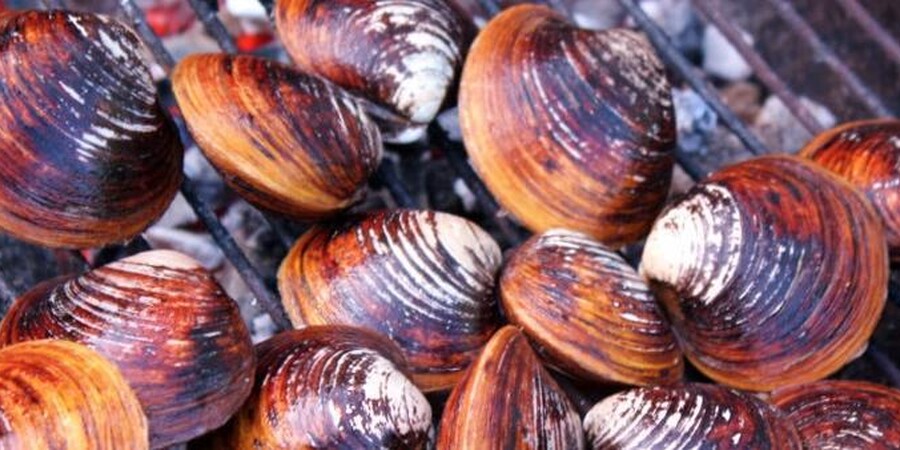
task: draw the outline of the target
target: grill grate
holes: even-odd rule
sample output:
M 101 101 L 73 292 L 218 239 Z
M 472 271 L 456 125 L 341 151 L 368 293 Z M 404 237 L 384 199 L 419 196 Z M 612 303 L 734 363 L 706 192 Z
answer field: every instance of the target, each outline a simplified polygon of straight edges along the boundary
M 762 141 L 725 103 L 699 70 L 683 56 L 660 27 L 640 8 L 635 0 L 618 0 L 653 44 L 666 64 L 685 82 L 694 89 L 752 154 L 764 154 L 769 152 Z M 753 47 L 744 42 L 738 29 L 722 14 L 720 0 L 693 0 L 694 8 L 706 22 L 716 26 L 747 62 L 761 82 L 778 97 L 807 130 L 814 134 L 822 130 L 822 125 L 800 101 L 798 96 Z M 181 192 L 234 267 L 278 327 L 291 328 L 276 294 L 269 289 L 260 273 L 251 263 L 219 220 L 208 202 L 198 195 L 193 181 L 186 175 Z M 787 0 L 766 0 L 785 22 L 839 78 L 873 115 L 886 117 L 893 115 L 882 99 L 863 82 L 830 48 Z M 482 211 L 494 221 L 507 244 L 514 245 L 525 238 L 523 230 L 502 215 L 501 209 L 469 165 L 462 144 L 451 140 L 438 125 L 429 127 L 430 144 L 440 149 L 453 169 L 472 191 Z M 900 67 L 900 44 L 855 0 L 835 0 L 860 27 L 883 49 L 885 54 Z M 174 60 L 147 23 L 143 13 L 132 0 L 120 0 L 120 6 L 166 73 L 174 66 Z M 217 16 L 216 0 L 188 0 L 191 6 L 209 34 L 225 53 L 237 53 L 235 42 Z M 385 187 L 399 207 L 415 207 L 416 201 L 404 185 L 392 160 L 385 158 L 372 180 L 375 185 Z M 900 387 L 900 370 L 884 350 L 872 342 L 865 355 L 893 385 Z M 696 181 L 705 175 L 697 162 L 680 148 L 676 148 L 675 155 L 680 166 Z M 294 241 L 280 219 L 269 217 L 269 222 L 286 248 Z M 496 0 L 478 0 L 478 5 L 491 16 L 502 10 Z M 900 282 L 892 276 L 889 299 L 900 307 Z M 0 296 L 12 298 L 13 294 L 6 280 L 0 279 Z M 550 6 L 565 12 L 559 0 L 543 0 Z M 274 0 L 260 0 L 271 17 Z M 44 0 L 47 7 L 59 6 L 56 0 Z M 184 130 L 184 124 L 177 120 L 178 126 Z M 74 253 L 83 260 L 82 254 Z

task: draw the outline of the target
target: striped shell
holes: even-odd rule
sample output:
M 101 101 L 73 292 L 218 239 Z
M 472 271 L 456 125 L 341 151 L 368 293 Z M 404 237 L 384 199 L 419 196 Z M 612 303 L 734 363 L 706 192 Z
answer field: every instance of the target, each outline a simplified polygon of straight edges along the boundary
M 750 395 L 719 386 L 699 384 L 687 384 L 682 386 L 670 387 L 638 388 L 616 394 L 601 401 L 588 412 L 583 422 L 589 448 L 596 450 L 696 449 L 761 449 L 782 450 L 803 448 L 797 430 L 787 418 L 773 407 Z
M 644 385 L 676 382 L 681 379 L 683 368 L 682 356 L 669 325 L 646 283 L 619 255 L 591 238 L 580 233 L 557 229 L 533 237 L 519 247 L 505 265 L 499 284 L 502 305 L 510 321 L 520 326 L 548 362 L 579 378 L 594 381 Z
M 370 112 L 380 124 L 385 141 L 399 143 L 413 142 L 423 137 L 427 125 L 437 114 L 462 64 L 462 53 L 468 37 L 464 21 L 448 2 L 440 0 L 278 0 L 274 14 L 278 33 L 288 53 L 301 70 L 326 78 L 370 102 Z
M 900 449 L 900 391 L 871 383 L 856 381 L 822 381 L 778 390 L 772 394 L 772 402 L 786 413 L 796 426 L 807 448 L 827 450 L 852 449 Z
M 148 449 L 147 423 L 137 399 L 116 367 L 95 352 L 79 344 L 57 341 L 38 341 L 19 344 L 0 349 L 0 449 L 92 449 L 99 450 Z
M 812 160 L 840 176 L 859 189 L 868 197 L 881 217 L 886 227 L 888 242 L 893 259 L 900 259 L 900 121 L 883 119 L 848 123 L 825 132 L 816 137 L 801 150 L 800 154 Z
M 221 426 L 238 408 L 250 392 L 254 367 L 254 356 L 249 334 L 235 302 L 228 297 L 210 275 L 196 261 L 179 253 L 161 250 L 141 253 L 94 270 L 74 279 L 42 283 L 18 299 L 0 325 L 0 345 L 46 338 L 69 340 L 87 345 L 115 363 L 138 396 L 149 420 L 151 446 L 157 448 L 191 439 Z
M 703 372 L 715 381 L 742 389 L 766 391 L 782 386 L 812 381 L 828 376 L 861 353 L 879 320 L 885 302 L 888 279 L 888 262 L 885 238 L 878 216 L 863 196 L 841 180 L 822 169 L 799 158 L 784 156 L 767 156 L 733 165 L 710 176 L 661 214 L 647 240 L 641 266 L 642 273 L 650 279 L 669 314 L 686 356 Z
M 433 436 L 431 408 L 424 396 L 405 375 L 403 357 L 393 343 L 375 334 L 350 327 L 338 326 L 314 327 L 284 332 L 259 345 L 257 351 L 259 362 L 254 390 L 249 400 L 221 434 L 221 442 L 212 448 L 341 448 L 426 449 Z
M 510 8 L 494 18 L 474 41 L 462 75 L 459 101 L 460 125 L 468 153 L 477 172 L 499 202 L 533 232 L 542 232 L 555 227 L 582 231 L 613 247 L 643 238 L 663 205 L 670 185 L 675 135 L 673 104 L 663 66 L 644 36 L 624 28 L 596 32 L 579 29 L 567 23 L 563 17 L 542 6 L 523 5 Z
M 363 196 L 366 182 L 379 163 L 382 151 L 379 132 L 359 104 L 341 90 L 327 82 L 293 70 L 276 62 L 250 56 L 232 56 L 220 54 L 191 55 L 180 62 L 173 74 L 173 89 L 188 126 L 202 151 L 236 191 L 257 207 L 299 219 L 316 219 L 344 210 Z
M 579 414 L 564 392 L 543 367 L 524 336 L 515 327 L 505 326 L 495 334 L 452 392 L 445 407 L 436 446 L 437 450 L 478 449 L 513 449 L 576 450 L 585 447 Z
M 449 389 L 497 327 L 498 318 L 492 290 L 501 259 L 499 247 L 486 232 L 467 220 L 448 214 L 436 212 L 394 210 L 369 214 L 336 224 L 315 227 L 301 237 L 284 259 L 278 275 L 278 283 L 285 308 L 295 326 L 339 324 L 353 325 L 374 330 L 393 339 L 403 350 L 410 364 L 413 380 L 425 391 Z
M 0 98 L 0 185 L 0 229 L 23 240 L 51 247 L 89 247 L 124 241 L 138 234 L 164 212 L 176 193 L 181 179 L 182 150 L 175 127 L 165 118 L 156 98 L 156 90 L 143 59 L 138 38 L 126 27 L 106 17 L 76 13 L 28 11 L 0 13 Z

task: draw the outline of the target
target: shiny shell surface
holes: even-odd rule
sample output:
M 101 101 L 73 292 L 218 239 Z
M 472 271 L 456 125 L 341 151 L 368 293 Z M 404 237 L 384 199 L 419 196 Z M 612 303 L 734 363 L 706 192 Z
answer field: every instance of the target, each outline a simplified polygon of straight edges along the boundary
M 670 317 L 685 354 L 704 374 L 721 383 L 747 390 L 767 391 L 783 386 L 823 379 L 860 354 L 865 348 L 884 308 L 888 278 L 887 246 L 880 220 L 867 200 L 852 187 L 820 167 L 794 156 L 766 156 L 732 165 L 708 177 L 662 213 L 647 240 L 640 269 L 652 282 Z
M 576 450 L 585 447 L 579 414 L 564 392 L 544 368 L 523 334 L 514 326 L 505 326 L 495 334 L 455 388 L 447 401 L 440 426 L 437 444 L 437 450 L 516 449 Z
M 172 200 L 181 182 L 182 150 L 175 127 L 166 119 L 156 97 L 156 89 L 142 55 L 139 40 L 130 29 L 108 17 L 59 11 L 0 12 L 0 79 L 5 87 L 0 93 L 0 182 L 0 228 L 15 237 L 44 246 L 82 248 L 126 241 L 139 233 L 162 214 Z
M 251 56 L 235 56 L 220 54 L 190 55 L 180 62 L 173 73 L 173 89 L 188 126 L 202 151 L 237 192 L 258 207 L 297 219 L 316 219 L 337 213 L 361 199 L 367 180 L 377 167 L 382 153 L 380 134 L 361 106 L 341 89 L 327 82 L 275 62 Z
M 598 382 L 644 385 L 679 382 L 683 372 L 682 356 L 670 327 L 647 284 L 620 255 L 584 234 L 560 229 L 554 229 L 533 237 L 521 245 L 505 263 L 499 283 L 501 303 L 508 319 L 521 327 L 530 340 L 536 343 L 540 353 L 549 363 L 578 378 Z
M 713 449 L 746 449 L 799 450 L 803 448 L 797 430 L 787 417 L 770 405 L 750 395 L 719 386 L 699 384 L 688 384 L 674 387 L 638 388 L 616 394 L 603 400 L 588 412 L 583 421 L 589 448 L 596 450 L 627 450 L 706 448 Z
M 45 340 L 18 344 L 0 349 L 0 450 L 94 449 L 101 450 L 148 449 L 147 421 L 136 397 L 116 367 L 96 352 L 82 345 L 70 342 Z
M 0 324 L 0 345 L 47 338 L 74 341 L 91 347 L 116 365 L 137 395 L 149 420 L 151 446 L 156 448 L 186 441 L 223 425 L 250 393 L 255 360 L 249 333 L 240 315 L 237 304 L 225 294 L 207 271 L 191 258 L 173 251 L 157 250 L 137 254 L 91 271 L 77 278 L 47 282 L 39 285 L 18 299 Z
M 283 261 L 278 276 L 278 285 L 286 311 L 295 326 L 340 324 L 364 327 L 390 337 L 400 346 L 409 361 L 413 380 L 425 391 L 450 389 L 498 326 L 497 304 L 493 297 L 494 279 L 501 262 L 500 248 L 488 234 L 472 222 L 446 213 L 409 210 L 393 210 L 371 213 L 331 224 L 316 226 L 301 237 Z
M 223 433 L 222 447 L 246 449 L 258 448 L 427 449 L 433 438 L 431 408 L 426 398 L 405 375 L 405 363 L 399 349 L 387 339 L 357 328 L 341 326 L 315 326 L 281 333 L 257 346 L 259 362 L 254 390 L 249 399 Z
M 613 247 L 641 239 L 649 230 L 653 220 L 664 204 L 671 180 L 675 134 L 674 115 L 669 83 L 653 48 L 641 34 L 625 29 L 591 31 L 579 29 L 545 6 L 520 5 L 505 10 L 489 22 L 473 43 L 462 74 L 459 101 L 460 123 L 465 144 L 475 170 L 502 206 L 535 233 L 559 227 L 584 232 Z
M 464 47 L 468 41 L 467 28 L 462 18 L 449 2 L 441 0 L 278 0 L 274 13 L 278 33 L 290 56 L 300 69 L 330 80 L 369 102 L 369 112 L 378 121 L 386 142 L 407 143 L 422 138 L 427 125 L 437 114 L 461 67 Z

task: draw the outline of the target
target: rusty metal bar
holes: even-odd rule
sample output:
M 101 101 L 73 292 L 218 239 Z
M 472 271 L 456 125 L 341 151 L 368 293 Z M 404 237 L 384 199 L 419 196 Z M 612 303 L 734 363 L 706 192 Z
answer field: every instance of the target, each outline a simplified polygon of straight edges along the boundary
M 218 17 L 218 3 L 214 0 L 189 0 L 189 3 L 198 18 L 204 26 L 206 31 L 217 43 L 221 49 L 227 53 L 232 54 L 238 53 L 238 48 L 225 26 Z
M 276 325 L 284 329 L 292 328 L 286 316 L 276 295 L 269 290 L 258 271 L 253 267 L 249 260 L 217 217 L 211 206 L 204 201 L 198 194 L 192 180 L 185 174 L 181 187 L 181 192 L 197 215 L 204 224 L 225 255 L 235 268 L 250 290 L 269 314 Z M 159 38 L 152 30 L 147 23 L 144 14 L 132 0 L 121 0 L 120 5 L 123 11 L 133 23 L 136 29 L 159 63 L 165 67 L 167 72 L 174 66 L 174 60 Z M 176 121 L 180 127 L 184 127 L 180 121 Z
M 881 46 L 886 55 L 896 64 L 900 67 L 900 43 L 856 0 L 836 0 L 838 3 L 859 26 L 864 29 L 876 43 Z
M 696 68 L 689 62 L 671 42 L 665 33 L 637 4 L 634 0 L 618 0 L 646 34 L 663 59 L 703 98 L 725 124 L 741 141 L 751 153 L 759 155 L 768 152 L 761 140 L 729 109 L 719 97 L 714 88 L 698 73 Z
M 822 125 L 786 84 L 774 71 L 771 67 L 753 47 L 744 40 L 739 29 L 729 20 L 723 16 L 718 0 L 694 0 L 694 5 L 696 9 L 705 19 L 716 27 L 746 61 L 763 84 L 784 103 L 789 110 L 811 134 L 815 135 L 825 130 Z
M 818 35 L 811 26 L 787 0 L 765 0 L 775 8 L 779 15 L 790 27 L 814 52 L 818 59 L 824 63 L 838 76 L 841 81 L 855 96 L 859 98 L 869 111 L 876 116 L 888 117 L 893 115 L 892 111 L 882 102 L 878 95 L 866 86 L 863 82 L 834 52 Z

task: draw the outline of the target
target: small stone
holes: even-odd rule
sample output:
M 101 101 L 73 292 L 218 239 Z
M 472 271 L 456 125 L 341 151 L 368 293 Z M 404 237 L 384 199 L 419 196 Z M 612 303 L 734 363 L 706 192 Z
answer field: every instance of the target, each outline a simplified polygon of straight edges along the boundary
M 772 95 L 767 98 L 755 120 L 752 127 L 761 138 L 769 150 L 773 152 L 796 152 L 811 139 L 812 135 L 802 124 L 786 107 L 778 97 Z M 826 107 L 804 97 L 799 100 L 825 128 L 831 128 L 836 122 L 836 118 Z
M 752 74 L 752 69 L 725 36 L 716 28 L 712 26 L 707 26 L 704 32 L 703 41 L 703 69 L 708 73 L 726 80 L 735 81 L 746 79 Z M 753 45 L 754 40 L 748 33 L 741 31 L 747 44 Z
M 708 148 L 707 144 L 710 135 L 717 125 L 717 115 L 701 97 L 691 89 L 673 89 L 673 99 L 675 107 L 678 141 L 683 150 L 688 153 L 705 153 Z
M 731 109 L 745 122 L 750 123 L 756 118 L 761 108 L 761 90 L 756 84 L 744 81 L 741 81 L 729 84 L 720 90 L 720 96 L 725 104 Z

